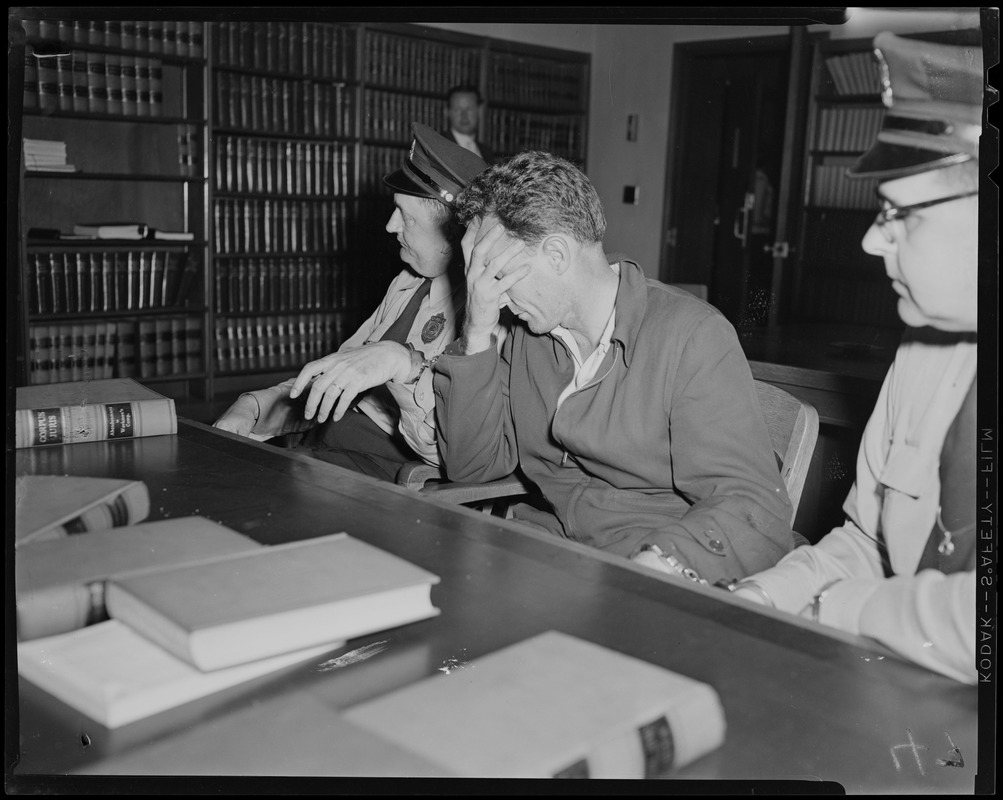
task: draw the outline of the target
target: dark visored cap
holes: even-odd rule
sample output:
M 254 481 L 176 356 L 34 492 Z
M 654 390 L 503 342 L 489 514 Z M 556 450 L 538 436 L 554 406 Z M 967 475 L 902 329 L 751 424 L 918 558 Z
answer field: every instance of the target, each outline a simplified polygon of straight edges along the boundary
M 384 183 L 396 192 L 435 199 L 451 207 L 457 196 L 479 173 L 488 168 L 488 164 L 480 157 L 441 135 L 426 125 L 413 122 L 412 127 L 414 138 L 407 158 L 401 168 L 383 178 Z
M 874 46 L 881 73 L 882 100 L 886 108 L 881 128 L 873 145 L 847 172 L 848 177 L 896 178 L 940 168 L 977 158 L 982 122 L 984 75 L 980 31 L 951 31 L 938 41 L 900 36 L 887 32 L 875 36 Z

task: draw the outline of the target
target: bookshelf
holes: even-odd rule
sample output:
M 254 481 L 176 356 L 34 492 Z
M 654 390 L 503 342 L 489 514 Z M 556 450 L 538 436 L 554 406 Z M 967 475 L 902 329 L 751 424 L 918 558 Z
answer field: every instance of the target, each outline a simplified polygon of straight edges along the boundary
M 67 9 L 51 9 L 25 21 L 23 138 L 32 154 L 21 158 L 19 237 L 10 258 L 19 265 L 16 384 L 129 375 L 176 399 L 181 414 L 209 423 L 242 391 L 266 386 L 295 374 L 305 362 L 335 350 L 373 310 L 401 265 L 395 239 L 384 230 L 393 206 L 381 177 L 400 166 L 410 145 L 412 120 L 443 130 L 446 91 L 461 82 L 477 85 L 486 99 L 480 135 L 502 158 L 528 148 L 546 148 L 585 167 L 590 55 L 521 44 L 407 23 L 330 23 L 315 15 L 290 13 L 288 20 L 233 19 L 208 22 L 74 20 Z M 137 221 L 161 230 L 190 232 L 192 241 L 88 241 L 43 237 L 89 221 Z M 8 85 L 19 91 L 20 78 L 13 69 Z
M 18 385 L 132 376 L 181 401 L 207 397 L 204 184 L 202 157 L 204 130 L 204 25 L 199 22 L 105 22 L 58 19 L 25 20 L 21 23 L 25 34 L 22 133 L 20 314 L 17 377 Z M 76 224 L 126 220 L 182 236 L 172 240 L 143 238 L 133 240 L 66 238 Z
M 364 304 L 349 248 L 356 180 L 357 31 L 351 26 L 304 21 L 221 21 L 213 26 L 211 205 L 215 395 L 268 385 L 270 372 L 286 376 L 307 362 L 330 352 L 353 331 L 353 323 Z
M 861 242 L 877 211 L 876 179 L 847 179 L 845 172 L 875 139 L 883 117 L 878 66 L 868 39 L 817 42 L 813 56 L 811 95 L 809 104 L 800 232 L 794 252 L 799 254 L 790 314 L 793 322 L 819 322 L 895 328 L 902 326 L 896 311 L 896 296 L 887 279 L 881 260 L 862 251 Z

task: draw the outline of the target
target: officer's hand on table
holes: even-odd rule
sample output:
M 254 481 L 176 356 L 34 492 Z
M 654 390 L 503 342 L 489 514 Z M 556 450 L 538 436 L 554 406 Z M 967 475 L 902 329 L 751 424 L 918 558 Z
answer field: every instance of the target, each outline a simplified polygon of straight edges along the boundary
M 309 363 L 302 368 L 291 389 L 290 397 L 295 399 L 309 389 L 304 411 L 304 418 L 323 423 L 330 417 L 335 421 L 341 420 L 358 394 L 393 380 L 405 383 L 412 368 L 411 350 L 396 342 L 375 342 L 358 347 L 339 351 Z
M 246 394 L 241 396 L 215 421 L 214 427 L 246 437 L 250 435 L 252 430 L 256 423 L 260 412 L 257 400 L 252 395 Z

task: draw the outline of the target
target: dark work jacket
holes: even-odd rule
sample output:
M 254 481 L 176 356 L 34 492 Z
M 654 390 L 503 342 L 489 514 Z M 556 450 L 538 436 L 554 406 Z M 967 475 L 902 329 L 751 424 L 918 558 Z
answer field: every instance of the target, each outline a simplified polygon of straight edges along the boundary
M 557 407 L 557 399 L 574 375 L 573 358 L 559 338 L 535 334 L 517 323 L 498 354 L 494 348 L 472 355 L 443 354 L 435 366 L 436 417 L 442 463 L 450 480 L 481 482 L 504 476 L 519 466 L 550 503 L 548 512 L 520 505 L 515 515 L 557 535 L 627 556 L 643 543 L 655 543 L 709 580 L 740 578 L 771 566 L 792 549 L 791 508 L 759 406 L 751 371 L 732 326 L 715 308 L 678 289 L 645 277 L 637 263 L 623 259 L 611 347 L 592 380 Z

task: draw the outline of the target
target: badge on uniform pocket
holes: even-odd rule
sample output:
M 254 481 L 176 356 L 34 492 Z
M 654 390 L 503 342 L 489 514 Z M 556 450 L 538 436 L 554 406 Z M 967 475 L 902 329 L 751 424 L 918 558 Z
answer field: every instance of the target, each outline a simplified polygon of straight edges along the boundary
M 442 312 L 436 314 L 427 321 L 424 326 L 421 333 L 421 338 L 423 343 L 428 344 L 440 336 L 445 326 L 445 316 Z

